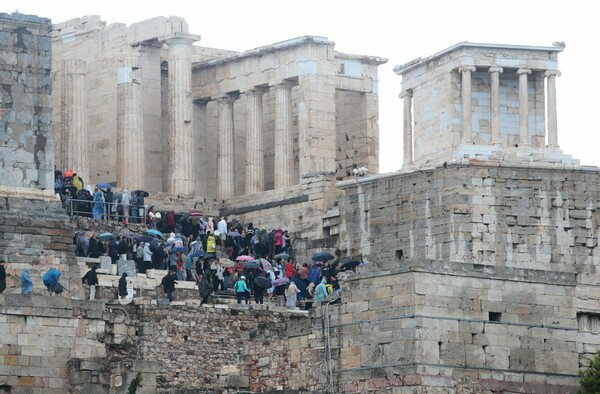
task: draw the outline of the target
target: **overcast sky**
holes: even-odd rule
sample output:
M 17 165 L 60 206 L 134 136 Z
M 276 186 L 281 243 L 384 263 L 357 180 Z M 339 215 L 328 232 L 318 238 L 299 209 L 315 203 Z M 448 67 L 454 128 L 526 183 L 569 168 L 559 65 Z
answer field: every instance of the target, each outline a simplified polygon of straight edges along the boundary
M 593 115 L 600 112 L 600 52 L 597 47 L 600 36 L 600 22 L 593 2 L 571 1 L 508 0 L 500 1 L 440 1 L 422 0 L 406 1 L 374 0 L 366 1 L 308 0 L 296 1 L 272 0 L 181 1 L 170 0 L 123 1 L 103 0 L 98 1 L 22 0 L 0 5 L 0 12 L 18 12 L 51 18 L 54 24 L 85 15 L 98 15 L 109 24 L 117 22 L 129 24 L 158 16 L 183 16 L 188 23 L 191 33 L 202 35 L 199 45 L 241 51 L 304 35 L 325 36 L 336 43 L 336 50 L 347 53 L 385 57 L 389 62 L 379 67 L 380 105 L 380 173 L 402 168 L 402 104 L 399 98 L 401 77 L 394 74 L 393 67 L 421 56 L 425 57 L 462 41 L 485 43 L 549 46 L 556 41 L 564 41 L 567 49 L 559 55 L 559 65 L 562 75 L 557 81 L 559 144 L 565 153 L 581 160 L 582 164 L 600 166 L 600 128 Z

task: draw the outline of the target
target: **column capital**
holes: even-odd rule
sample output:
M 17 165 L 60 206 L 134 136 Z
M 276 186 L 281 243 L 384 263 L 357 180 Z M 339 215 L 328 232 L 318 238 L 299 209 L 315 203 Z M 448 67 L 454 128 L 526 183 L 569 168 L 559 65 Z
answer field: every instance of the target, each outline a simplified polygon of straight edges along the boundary
M 259 97 L 266 93 L 267 89 L 254 87 L 254 88 L 249 89 L 242 93 L 245 95 L 248 96 L 259 96 Z
M 523 74 L 531 74 L 533 70 L 524 68 L 519 68 L 516 72 L 516 74 L 520 75 Z
M 503 68 L 501 67 L 495 66 L 491 66 L 488 71 L 489 73 L 493 73 L 496 72 L 501 73 L 503 72 Z
M 212 99 L 213 100 L 219 103 L 233 104 L 239 97 L 239 94 L 226 94 L 221 96 L 211 97 Z
M 545 77 L 548 77 L 553 76 L 560 77 L 561 76 L 561 72 L 558 70 L 548 70 L 544 72 Z
M 276 89 L 287 89 L 291 90 L 295 85 L 295 84 L 288 82 L 283 82 L 281 83 L 273 84 L 272 87 Z
M 400 99 L 409 98 L 413 97 L 413 93 L 412 89 L 410 89 L 400 92 L 399 97 Z
M 166 43 L 170 46 L 175 45 L 191 45 L 195 42 L 200 40 L 200 35 L 191 34 L 187 33 L 176 32 L 172 33 L 162 36 L 158 37 L 158 40 Z
M 473 65 L 463 65 L 458 68 L 458 70 L 460 73 L 467 72 L 474 72 L 476 71 L 476 67 Z

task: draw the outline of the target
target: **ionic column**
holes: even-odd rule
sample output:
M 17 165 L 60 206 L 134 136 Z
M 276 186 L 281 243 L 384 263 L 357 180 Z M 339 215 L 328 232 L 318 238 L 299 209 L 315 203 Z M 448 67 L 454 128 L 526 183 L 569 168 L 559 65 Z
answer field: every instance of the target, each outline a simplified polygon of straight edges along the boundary
M 500 132 L 500 109 L 499 86 L 499 76 L 503 71 L 503 67 L 490 67 L 489 71 L 490 75 L 491 83 L 490 111 L 491 133 L 491 145 L 501 145 Z
M 217 99 L 218 107 L 218 137 L 217 141 L 218 145 L 217 154 L 217 199 L 222 200 L 234 196 L 235 175 L 234 168 L 234 159 L 235 155 L 234 146 L 233 104 L 236 98 L 231 96 L 225 96 Z
M 558 148 L 557 116 L 556 85 L 556 77 L 561 75 L 560 71 L 556 70 L 549 70 L 544 73 L 547 78 L 547 105 L 548 127 L 548 148 Z
M 69 59 L 62 62 L 62 102 L 61 110 L 62 124 L 61 147 L 61 162 L 63 171 L 71 167 L 86 183 L 90 182 L 88 155 L 87 115 L 86 106 L 86 62 L 80 59 Z
M 518 69 L 517 73 L 519 77 L 519 146 L 525 147 L 530 146 L 528 128 L 528 75 L 532 73 L 530 69 Z
M 412 104 L 413 90 L 407 90 L 400 93 L 400 98 L 403 99 L 403 165 L 411 164 L 413 160 L 413 136 L 412 113 Z
M 293 149 L 292 126 L 291 91 L 293 86 L 290 84 L 279 84 L 274 86 L 275 90 L 275 148 L 274 171 L 274 189 L 276 190 L 293 185 Z
M 136 49 L 135 53 L 129 60 L 130 66 L 122 67 L 117 70 L 117 183 L 119 187 L 132 190 L 144 188 L 144 138 L 141 105 L 142 95 L 140 61 L 139 53 Z
M 246 147 L 246 155 L 245 190 L 246 194 L 252 194 L 264 191 L 264 153 L 262 141 L 262 120 L 263 112 L 262 97 L 265 91 L 258 89 L 253 89 L 245 92 L 247 100 L 247 124 Z
M 471 73 L 476 71 L 476 66 L 462 66 L 458 69 L 461 74 L 461 87 L 462 117 L 461 115 L 462 124 L 461 143 L 466 144 L 472 144 L 472 108 L 471 92 L 472 88 Z
M 191 55 L 193 42 L 198 40 L 197 36 L 182 34 L 178 34 L 165 40 L 169 47 L 169 94 L 170 106 L 169 175 L 168 190 L 170 194 L 193 195 L 194 189 L 193 150 L 194 152 L 193 135 L 191 84 L 192 68 Z

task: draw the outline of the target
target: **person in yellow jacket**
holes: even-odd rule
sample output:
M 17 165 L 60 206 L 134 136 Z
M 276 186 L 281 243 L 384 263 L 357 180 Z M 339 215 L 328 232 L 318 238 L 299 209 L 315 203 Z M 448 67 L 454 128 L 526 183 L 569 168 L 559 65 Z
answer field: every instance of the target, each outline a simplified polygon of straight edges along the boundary
M 216 247 L 215 238 L 212 232 L 208 231 L 207 233 L 206 246 L 206 253 L 210 254 L 214 254 L 216 251 Z
M 78 193 L 83 187 L 84 186 L 81 177 L 80 177 L 75 173 L 73 173 L 73 179 L 72 184 L 76 189 Z

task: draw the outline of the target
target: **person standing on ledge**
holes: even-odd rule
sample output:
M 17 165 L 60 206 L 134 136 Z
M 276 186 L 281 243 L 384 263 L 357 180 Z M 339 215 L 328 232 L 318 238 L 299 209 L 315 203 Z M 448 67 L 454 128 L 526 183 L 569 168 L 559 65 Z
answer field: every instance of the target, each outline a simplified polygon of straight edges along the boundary
M 24 294 L 23 295 L 32 293 L 33 287 L 29 274 L 29 269 L 30 268 L 26 267 L 22 269 L 21 280 L 21 294 Z
M 0 293 L 3 293 L 6 288 L 6 281 L 5 260 L 1 259 L 3 260 L 0 260 Z
M 96 271 L 97 267 L 93 266 L 84 276 L 82 279 L 82 284 L 88 283 L 86 284 L 90 286 L 90 296 L 89 300 L 95 300 L 96 286 L 99 283 Z

